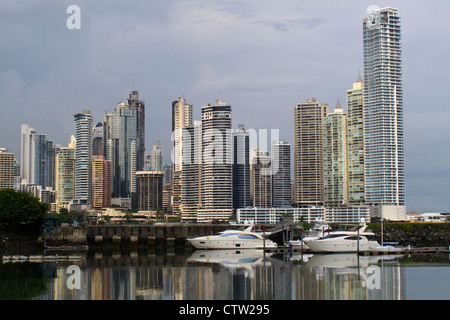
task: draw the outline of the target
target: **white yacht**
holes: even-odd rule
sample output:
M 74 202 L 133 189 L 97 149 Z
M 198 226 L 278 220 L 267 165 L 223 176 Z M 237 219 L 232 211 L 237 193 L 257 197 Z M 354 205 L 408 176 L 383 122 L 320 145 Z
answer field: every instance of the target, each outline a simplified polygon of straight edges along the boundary
M 380 246 L 377 241 L 370 240 L 367 238 L 374 235 L 374 233 L 365 231 L 366 227 L 365 223 L 359 230 L 347 231 L 333 231 L 324 237 L 310 240 L 305 240 L 305 242 L 312 251 L 317 252 L 350 252 L 365 251 L 369 251 Z
M 292 248 L 298 248 L 309 249 L 308 244 L 307 246 L 306 241 L 309 241 L 325 237 L 326 235 L 330 233 L 330 226 L 325 222 L 321 222 L 319 221 L 314 224 L 313 228 L 305 232 L 303 239 L 303 243 L 301 239 L 287 241 L 286 245 L 288 246 L 292 246 Z
M 252 230 L 254 226 L 250 226 L 243 231 L 239 230 L 227 230 L 222 232 L 217 235 L 210 235 L 187 239 L 195 248 L 200 249 L 253 249 L 272 248 L 277 247 L 277 244 L 269 239 L 264 239 L 262 232 L 253 232 Z

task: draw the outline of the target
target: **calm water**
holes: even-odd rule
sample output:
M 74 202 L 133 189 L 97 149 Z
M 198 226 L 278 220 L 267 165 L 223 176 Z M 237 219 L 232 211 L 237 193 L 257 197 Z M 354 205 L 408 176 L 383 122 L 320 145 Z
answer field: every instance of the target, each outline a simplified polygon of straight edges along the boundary
M 15 299 L 38 300 L 408 300 L 412 299 L 427 300 L 450 300 L 450 257 L 446 255 L 358 257 L 354 254 L 301 255 L 264 255 L 261 251 L 247 250 L 227 250 L 176 252 L 154 252 L 146 250 L 132 251 L 90 251 L 83 253 L 82 261 L 38 262 L 0 262 L 0 300 Z

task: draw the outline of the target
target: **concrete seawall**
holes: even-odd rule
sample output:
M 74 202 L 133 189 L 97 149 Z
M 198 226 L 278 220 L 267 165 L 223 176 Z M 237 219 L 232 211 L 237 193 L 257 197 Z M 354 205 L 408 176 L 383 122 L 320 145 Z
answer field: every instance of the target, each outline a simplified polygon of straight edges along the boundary
M 180 246 L 191 245 L 185 240 L 189 238 L 213 234 L 229 229 L 238 229 L 242 230 L 246 227 L 241 225 L 216 224 L 172 223 L 162 223 L 153 225 L 95 225 L 84 227 L 59 227 L 52 231 L 45 240 L 48 246 L 54 246 L 70 244 L 87 245 L 91 246 L 112 244 L 119 245 L 140 245 L 159 246 L 163 245 L 176 246 Z M 402 246 L 424 247 L 435 246 L 448 247 L 450 244 L 450 224 L 435 225 L 417 224 L 413 224 L 407 229 L 397 225 L 389 226 L 385 226 L 384 231 L 384 242 L 388 242 L 393 241 L 397 242 Z M 282 244 L 282 233 L 271 235 L 270 239 Z M 374 229 L 377 239 L 380 243 L 380 230 Z M 300 236 L 294 232 L 295 238 Z
M 114 244 L 119 245 L 148 245 L 152 246 L 165 245 L 178 245 L 183 246 L 188 245 L 187 238 L 213 234 L 229 229 L 244 229 L 244 226 L 232 225 L 208 224 L 165 223 L 150 226 L 146 225 L 96 225 L 76 228 L 72 227 L 59 227 L 57 232 L 53 235 L 46 238 L 47 245 L 60 245 L 68 243 L 82 245 L 86 244 L 90 246 Z

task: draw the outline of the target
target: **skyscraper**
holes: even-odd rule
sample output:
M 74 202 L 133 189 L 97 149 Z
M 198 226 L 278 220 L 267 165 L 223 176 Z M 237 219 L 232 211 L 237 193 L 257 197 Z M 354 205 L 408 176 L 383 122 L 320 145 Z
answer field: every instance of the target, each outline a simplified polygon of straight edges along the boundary
M 231 216 L 233 207 L 232 166 L 232 113 L 231 106 L 220 100 L 216 100 L 216 105 L 210 105 L 202 106 L 202 146 L 201 150 L 202 156 L 202 193 L 202 209 L 197 212 L 200 217 L 199 221 L 206 221 L 216 219 L 227 219 Z
M 7 148 L 0 148 L 0 189 L 14 189 L 14 176 L 15 164 L 14 153 L 9 153 Z
M 150 154 L 150 164 L 151 170 L 156 171 L 162 171 L 162 169 L 164 162 L 164 154 L 159 140 L 156 145 L 154 145 L 152 150 Z
M 325 117 L 323 123 L 323 171 L 323 180 L 324 206 L 335 205 L 348 205 L 348 179 L 347 156 L 347 118 L 338 99 L 334 112 Z
M 35 129 L 32 128 L 26 124 L 22 124 L 21 129 L 21 177 L 25 180 L 27 184 L 32 184 L 40 186 L 44 189 L 48 187 L 54 188 L 54 170 L 55 148 L 53 140 L 48 140 L 46 134 L 38 134 Z
M 55 180 L 56 202 L 59 207 L 67 207 L 71 200 L 75 198 L 76 182 L 76 160 L 75 156 L 76 146 L 76 141 L 74 136 L 71 136 L 71 141 L 67 147 L 60 148 L 60 149 L 55 158 Z
M 111 160 L 113 176 L 113 181 L 112 198 L 131 198 L 133 202 L 133 196 L 135 192 L 138 150 L 137 146 L 140 144 L 138 135 L 137 124 L 138 118 L 136 109 L 131 108 L 126 104 L 122 102 L 118 106 L 114 111 L 105 111 L 103 115 L 104 129 L 104 142 L 106 159 Z M 132 206 L 135 207 L 135 201 Z
M 93 156 L 92 169 L 93 175 L 92 180 L 93 184 L 92 189 L 93 196 L 92 197 L 92 205 L 93 209 L 100 209 L 111 206 L 112 182 L 112 168 L 110 160 L 106 160 L 103 155 L 97 155 Z
M 269 208 L 273 207 L 272 202 L 272 168 L 271 157 L 267 151 L 258 151 L 255 155 L 252 160 L 251 174 L 252 180 L 252 201 L 254 207 Z
M 182 178 L 182 184 L 181 211 L 181 217 L 183 221 L 196 221 L 197 217 L 197 211 L 201 208 L 202 194 L 202 185 L 201 176 L 202 172 L 201 168 L 202 164 L 201 159 L 201 121 L 194 121 L 194 126 L 184 128 L 182 140 L 183 148 L 183 162 L 181 178 Z
M 90 205 L 92 198 L 92 147 L 93 125 L 93 117 L 89 110 L 82 110 L 82 112 L 74 115 L 74 119 L 76 126 L 76 133 L 75 137 L 76 141 L 75 157 L 76 165 L 76 185 L 75 196 L 79 203 Z
M 163 199 L 162 195 L 163 189 L 163 177 L 164 173 L 161 171 L 152 171 L 149 170 L 145 171 L 140 171 L 136 173 L 137 181 L 137 189 L 138 209 L 141 211 L 153 211 L 163 208 Z
M 314 205 L 323 203 L 323 119 L 328 115 L 329 105 L 318 102 L 315 98 L 311 98 L 305 103 L 298 103 L 294 110 L 294 176 L 296 203 L 300 205 Z
M 98 122 L 95 126 L 93 130 L 93 156 L 102 155 L 104 155 L 104 149 L 103 136 L 104 132 L 103 128 L 103 124 L 102 122 Z
M 136 110 L 136 132 L 137 136 L 136 145 L 136 170 L 138 171 L 142 170 L 144 166 L 145 152 L 145 102 L 139 99 L 139 95 L 138 91 L 131 91 L 127 100 L 127 104 L 130 109 Z
M 351 90 L 347 90 L 347 147 L 348 169 L 348 198 L 349 204 L 365 204 L 364 190 L 365 188 L 364 169 L 364 121 L 363 84 L 361 75 L 359 75 Z
M 244 208 L 251 205 L 250 188 L 250 135 L 248 131 L 246 131 L 244 125 L 239 125 L 238 129 L 233 132 L 233 207 L 235 210 L 239 208 Z
M 193 109 L 192 105 L 187 103 L 184 98 L 179 97 L 177 101 L 173 101 L 172 106 L 172 135 L 173 149 L 172 153 L 173 167 L 173 174 L 172 178 L 173 188 L 173 213 L 180 215 L 181 213 L 182 189 L 182 175 L 183 159 L 182 148 L 183 144 L 182 139 L 182 133 L 184 128 L 191 127 L 193 126 Z
M 363 20 L 364 75 L 364 135 L 365 165 L 365 197 L 366 203 L 399 206 L 405 206 L 404 159 L 403 126 L 402 63 L 400 18 L 398 9 L 392 8 L 383 8 L 374 11 L 369 17 Z
M 272 166 L 273 170 L 272 181 L 272 203 L 273 207 L 292 207 L 291 190 L 291 159 L 290 150 L 291 152 L 290 144 L 283 140 L 281 140 L 272 142 Z

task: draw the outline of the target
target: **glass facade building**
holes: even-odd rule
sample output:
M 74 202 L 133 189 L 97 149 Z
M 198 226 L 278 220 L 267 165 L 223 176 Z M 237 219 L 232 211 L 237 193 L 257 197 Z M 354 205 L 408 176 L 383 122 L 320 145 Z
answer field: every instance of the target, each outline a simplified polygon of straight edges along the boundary
M 116 109 L 112 111 L 105 111 L 103 115 L 104 127 L 105 154 L 107 160 L 111 160 L 113 181 L 112 194 L 112 198 L 132 198 L 136 187 L 137 155 L 137 147 L 140 143 L 138 135 L 137 124 L 137 110 L 130 108 L 126 103 L 120 103 Z

